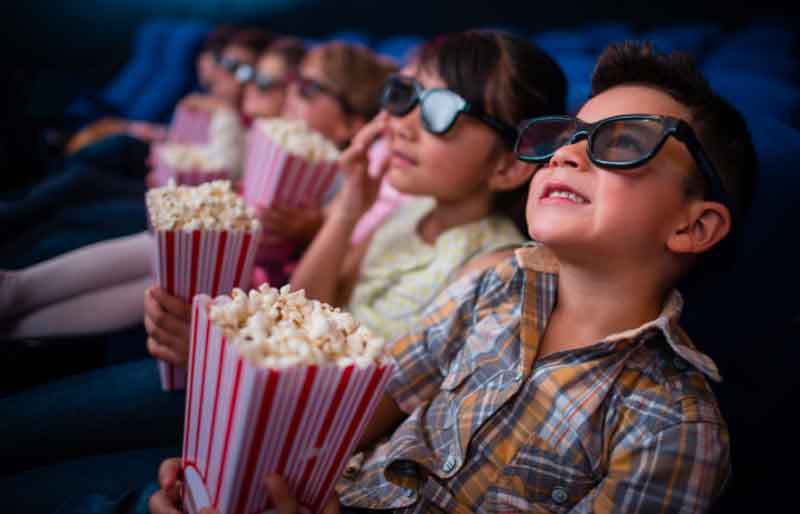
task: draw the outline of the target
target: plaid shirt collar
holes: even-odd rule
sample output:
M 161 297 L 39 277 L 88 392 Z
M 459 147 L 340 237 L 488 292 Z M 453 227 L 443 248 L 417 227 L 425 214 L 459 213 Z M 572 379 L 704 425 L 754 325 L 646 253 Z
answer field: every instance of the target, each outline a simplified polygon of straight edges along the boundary
M 712 359 L 696 349 L 687 334 L 679 325 L 683 304 L 682 294 L 672 289 L 658 317 L 636 328 L 610 335 L 604 339 L 603 343 L 610 344 L 640 340 L 648 334 L 657 331 L 661 332 L 672 350 L 689 364 L 716 382 L 722 381 L 719 371 Z M 539 298 L 542 304 L 536 307 L 547 311 L 546 316 L 536 318 L 534 311 L 529 314 L 535 318 L 530 320 L 533 323 L 523 323 L 523 347 L 532 355 L 524 355 L 520 362 L 522 374 L 527 375 L 530 371 L 536 349 L 529 344 L 533 340 L 538 341 L 538 337 L 526 337 L 525 327 L 537 327 L 537 319 L 547 319 L 555 306 L 559 265 L 558 261 L 554 254 L 542 244 L 534 242 L 515 251 L 516 260 L 524 270 L 545 275 L 555 282 L 556 287 L 550 287 L 545 298 Z M 526 301 L 523 316 L 532 308 L 530 301 Z M 524 298 L 531 299 L 527 293 Z

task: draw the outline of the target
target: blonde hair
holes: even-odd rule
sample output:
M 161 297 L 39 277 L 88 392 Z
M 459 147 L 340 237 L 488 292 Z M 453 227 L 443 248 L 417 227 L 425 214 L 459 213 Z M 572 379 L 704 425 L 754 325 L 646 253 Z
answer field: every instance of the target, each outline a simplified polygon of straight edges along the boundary
M 382 88 L 388 76 L 397 70 L 397 64 L 380 56 L 364 46 L 339 42 L 331 42 L 316 47 L 308 52 L 305 62 L 318 62 L 327 83 L 345 100 L 354 113 L 369 120 L 380 111 L 380 96 Z

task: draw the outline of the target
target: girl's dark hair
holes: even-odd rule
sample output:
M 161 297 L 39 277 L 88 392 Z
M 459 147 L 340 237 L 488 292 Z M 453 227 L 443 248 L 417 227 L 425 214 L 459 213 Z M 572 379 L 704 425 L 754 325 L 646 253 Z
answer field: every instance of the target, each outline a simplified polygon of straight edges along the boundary
M 552 114 L 563 114 L 565 110 L 567 83 L 563 71 L 550 56 L 527 39 L 496 31 L 474 30 L 439 36 L 422 45 L 415 55 L 416 61 L 421 70 L 432 72 L 439 76 L 447 86 L 477 108 L 500 119 L 514 127 L 527 118 Z M 528 182 L 515 189 L 496 194 L 493 203 L 493 212 L 506 215 L 513 220 L 523 234 L 528 235 L 525 213 Z
M 240 46 L 249 49 L 257 55 L 263 52 L 276 38 L 274 34 L 261 28 L 251 27 L 244 27 L 236 30 L 228 40 L 226 46 Z
M 210 31 L 202 45 L 201 52 L 210 52 L 217 53 L 222 51 L 228 43 L 232 36 L 236 33 L 237 29 L 234 25 L 224 24 L 223 25 L 219 25 Z
M 289 70 L 293 71 L 298 69 L 307 51 L 305 44 L 301 39 L 289 36 L 285 36 L 276 39 L 265 49 L 262 55 L 272 54 L 280 57 L 286 64 Z

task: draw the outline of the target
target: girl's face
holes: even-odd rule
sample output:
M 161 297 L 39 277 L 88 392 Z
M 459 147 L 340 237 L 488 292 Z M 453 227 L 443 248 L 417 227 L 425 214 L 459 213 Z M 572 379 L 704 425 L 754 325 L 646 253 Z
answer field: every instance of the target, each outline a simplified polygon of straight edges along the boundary
M 222 64 L 217 63 L 217 72 L 209 90 L 212 95 L 228 102 L 237 108 L 239 107 L 242 95 L 242 85 L 235 77 L 235 69 L 231 70 L 224 68 Z M 255 53 L 251 49 L 236 45 L 228 45 L 221 54 L 223 59 L 233 63 L 253 65 L 256 59 Z
M 284 59 L 277 55 L 266 53 L 258 62 L 255 69 L 256 77 L 245 85 L 242 109 L 245 114 L 252 117 L 276 117 L 281 115 L 286 100 L 288 75 L 288 67 Z M 264 83 L 259 81 L 259 77 L 263 80 L 271 80 L 272 84 L 268 86 Z
M 327 80 L 320 59 L 312 55 L 304 60 L 300 67 L 298 80 L 291 83 L 289 87 L 284 110 L 284 116 L 293 119 L 302 119 L 312 129 L 320 133 L 341 147 L 345 146 L 365 121 L 359 117 L 347 113 L 342 101 L 335 95 L 336 88 Z
M 498 165 L 499 155 L 503 153 L 501 141 L 494 131 L 479 121 L 462 114 L 448 131 L 441 135 L 433 135 L 422 126 L 419 103 L 409 113 L 400 117 L 390 116 L 387 133 L 391 149 L 388 177 L 392 186 L 405 194 L 434 196 L 439 203 L 457 203 L 470 197 L 489 194 L 489 180 Z M 400 74 L 413 76 L 426 89 L 448 87 L 439 76 L 406 67 Z
M 196 60 L 196 71 L 199 83 L 205 90 L 209 90 L 215 78 L 217 71 L 215 62 L 213 52 L 209 51 L 203 51 L 198 56 Z

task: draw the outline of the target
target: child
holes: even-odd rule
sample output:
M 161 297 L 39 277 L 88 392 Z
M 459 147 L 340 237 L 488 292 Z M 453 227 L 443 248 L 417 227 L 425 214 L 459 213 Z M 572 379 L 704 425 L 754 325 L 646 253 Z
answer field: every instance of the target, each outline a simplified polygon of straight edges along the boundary
M 516 148 L 522 160 L 544 164 L 531 181 L 527 207 L 530 236 L 539 241 L 492 269 L 453 284 L 411 333 L 398 339 L 390 350 L 400 368 L 361 443 L 366 449 L 381 436 L 390 435 L 389 441 L 372 448 L 362 468 L 339 482 L 338 495 L 343 505 L 400 512 L 707 512 L 730 476 L 729 433 L 706 379 L 720 380 L 714 363 L 694 347 L 678 323 L 683 301 L 674 284 L 698 264 L 698 258 L 718 245 L 741 219 L 749 204 L 757 165 L 746 123 L 734 109 L 714 94 L 691 61 L 680 55 L 656 55 L 648 45 L 629 43 L 609 47 L 599 59 L 593 77 L 592 96 L 576 117 L 537 118 L 523 125 Z M 175 489 L 177 462 L 168 460 L 162 467 L 161 488 L 150 504 L 163 507 Z
M 394 64 L 378 56 L 366 47 L 338 42 L 334 42 L 317 46 L 308 52 L 289 85 L 284 112 L 284 117 L 302 120 L 312 129 L 320 133 L 343 149 L 348 145 L 354 134 L 378 113 L 380 92 L 386 77 L 396 69 Z M 265 236 L 256 262 L 266 270 L 268 282 L 278 288 L 288 281 L 287 268 L 293 259 L 287 253 L 293 245 L 295 255 L 302 253 L 303 248 L 311 241 L 321 226 L 323 218 L 322 208 L 310 205 L 299 208 L 289 208 L 278 205 L 260 211 Z M 269 246 L 273 242 L 278 241 L 278 246 Z

